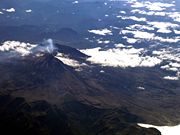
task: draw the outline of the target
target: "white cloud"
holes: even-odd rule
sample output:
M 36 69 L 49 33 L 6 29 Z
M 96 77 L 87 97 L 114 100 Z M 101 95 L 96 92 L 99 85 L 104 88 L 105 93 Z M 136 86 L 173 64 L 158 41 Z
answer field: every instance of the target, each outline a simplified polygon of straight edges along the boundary
M 134 38 L 129 38 L 125 36 L 126 37 L 122 37 L 127 40 L 128 43 L 133 44 L 137 42 L 139 40 Z
M 80 2 L 78 1 L 75 1 L 71 3 L 75 4 L 78 4 Z
M 180 12 L 174 12 L 160 11 L 147 11 L 139 9 L 135 9 L 131 10 L 131 13 L 135 13 L 144 15 L 153 16 L 153 15 L 156 16 L 166 16 L 172 19 L 173 19 L 174 22 L 180 22 Z
M 172 71 L 176 73 L 176 75 L 172 76 L 168 75 L 163 78 L 165 79 L 178 80 L 180 77 L 180 48 L 176 48 L 170 47 L 162 48 L 146 49 L 144 48 L 136 49 L 131 46 L 131 47 L 126 46 L 120 43 L 115 45 L 116 48 L 110 49 L 103 49 L 99 47 L 97 48 L 81 50 L 84 53 L 90 56 L 87 60 L 95 64 L 99 64 L 103 66 L 122 67 L 153 67 L 157 65 L 160 65 L 161 70 L 167 70 Z M 164 61 L 167 64 L 163 65 Z
M 105 71 L 104 70 L 100 70 L 100 73 L 105 73 Z
M 98 44 L 109 44 L 111 42 L 109 40 L 105 40 L 97 39 Z
M 136 8 L 140 8 L 145 6 L 143 3 L 135 1 L 136 2 L 132 3 L 131 7 Z
M 157 40 L 161 42 L 174 43 L 176 43 L 180 41 L 180 37 L 172 38 L 165 38 L 156 36 L 155 38 L 154 36 L 154 40 Z
M 132 38 L 127 38 L 127 42 L 131 44 L 135 43 L 139 40 Z
M 174 20 L 174 21 L 179 22 L 180 22 L 180 12 L 172 12 L 168 13 L 168 16 Z
M 91 33 L 93 33 L 99 35 L 104 35 L 102 36 L 108 35 L 112 35 L 112 32 L 109 30 L 105 28 L 106 29 L 96 30 L 87 30 Z
M 162 33 L 171 33 L 172 31 L 168 29 L 160 29 L 158 30 L 157 31 L 157 32 Z
M 168 61 L 175 61 L 175 63 L 180 63 L 180 48 L 174 48 L 168 47 L 170 48 L 164 48 L 157 51 L 154 51 L 151 53 L 157 55 L 158 58 Z
M 151 15 L 160 16 L 164 16 L 168 15 L 168 12 L 162 11 L 161 12 L 157 11 L 147 11 L 138 9 L 134 9 L 130 11 L 133 13 L 138 13 L 139 14 L 153 16 Z
M 135 25 L 131 25 L 127 27 L 126 28 L 126 29 L 133 30 L 154 30 L 154 27 L 152 27 L 148 25 L 134 24 Z
M 160 67 L 162 69 L 164 69 L 170 71 L 178 72 L 179 70 L 180 69 L 176 67 L 172 67 L 169 65 L 165 65 Z
M 135 39 L 144 39 L 153 41 L 157 41 L 169 43 L 176 43 L 180 41 L 180 36 L 176 36 L 175 38 L 165 38 L 158 36 L 157 36 L 153 33 L 143 31 L 135 30 L 121 30 L 120 34 L 127 35 L 127 34 L 131 34 L 133 35 Z M 162 29 L 161 27 L 161 30 L 162 30 L 166 29 L 164 27 L 165 27 L 164 25 Z M 162 24 L 164 24 L 163 22 Z M 156 27 L 158 27 L 157 25 Z M 162 26 L 158 26 L 160 27 Z
M 176 72 L 176 76 L 167 76 L 163 79 L 173 79 L 178 80 L 179 76 L 180 78 L 179 72 L 180 74 L 180 48 L 176 48 L 168 47 L 169 48 L 164 48 L 157 51 L 153 51 L 152 54 L 155 55 L 156 55 L 156 57 L 164 61 L 166 61 L 166 64 L 161 66 L 160 68 L 164 70 L 166 70 Z
M 136 87 L 141 90 L 145 90 L 145 88 L 141 86 L 138 86 L 140 87 Z
M 179 80 L 179 78 L 175 76 L 165 76 L 164 79 L 169 80 Z
M 88 58 L 88 61 L 92 61 L 91 62 L 96 64 L 100 64 L 103 66 L 123 67 L 152 67 L 161 63 L 162 61 L 159 59 L 155 57 L 145 56 L 141 56 L 144 51 L 144 49 L 137 49 L 133 48 L 125 49 L 115 48 L 113 49 L 103 50 L 99 47 L 97 48 L 90 49 L 80 50 L 84 53 L 92 57 Z
M 173 32 L 169 29 L 172 28 L 176 28 L 180 26 L 177 24 L 172 23 L 168 22 L 148 22 L 149 25 L 153 27 L 158 29 L 157 32 L 166 33 L 170 33 Z
M 145 128 L 154 128 L 158 129 L 161 133 L 163 135 L 179 135 L 180 131 L 180 125 L 174 126 L 157 126 L 146 124 L 141 124 L 139 123 L 138 125 Z
M 174 30 L 175 34 L 180 34 L 180 31 L 178 30 Z
M 118 48 L 125 48 L 126 46 L 120 43 L 119 44 L 115 44 L 115 47 Z
M 124 20 L 131 19 L 129 20 L 140 21 L 138 22 L 143 21 L 147 21 L 146 18 L 143 17 L 139 18 L 135 16 L 117 16 L 117 18 L 120 18 Z
M 141 1 L 143 2 L 133 1 L 129 1 L 128 3 L 132 4 L 131 5 L 131 7 L 136 8 L 145 8 L 151 11 L 162 11 L 170 7 L 174 7 L 176 5 L 173 3 L 168 3 L 156 2 L 144 1 L 146 2 Z
M 7 51 L 16 52 L 22 55 L 23 56 L 30 54 L 31 49 L 37 46 L 32 44 L 16 41 L 7 41 L 3 43 L 0 47 L 0 51 L 7 52 Z
M 168 64 L 173 67 L 180 68 L 180 63 L 176 63 L 175 61 L 175 63 L 172 62 Z
M 126 11 L 121 11 L 118 13 L 125 14 L 126 14 Z
M 150 33 L 142 31 L 134 31 L 126 30 L 122 30 L 121 33 L 124 34 L 133 34 L 135 38 L 144 39 L 152 39 L 156 36 L 155 35 L 154 33 Z
M 161 69 L 169 69 L 171 67 L 168 65 L 163 65 L 165 66 L 161 66 Z
M 153 14 L 156 16 L 165 16 L 166 14 L 166 12 L 154 12 Z
M 145 5 L 147 9 L 154 11 L 162 11 L 166 9 L 162 4 L 164 3 L 160 3 L 156 2 L 158 3 L 154 3 L 148 2 L 150 3 Z
M 2 9 L 5 11 L 10 12 L 14 12 L 17 11 L 13 8 L 10 8 L 8 9 Z
M 31 9 L 27 9 L 26 11 L 25 9 L 25 12 L 30 13 L 33 11 Z

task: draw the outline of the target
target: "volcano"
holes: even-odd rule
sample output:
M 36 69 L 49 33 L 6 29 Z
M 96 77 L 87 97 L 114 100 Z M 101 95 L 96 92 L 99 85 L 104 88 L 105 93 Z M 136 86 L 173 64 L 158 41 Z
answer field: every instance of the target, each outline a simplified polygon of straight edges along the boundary
M 22 94 L 22 96 L 28 97 L 29 100 L 40 99 L 44 99 L 54 101 L 54 100 L 58 100 L 60 99 L 56 97 L 63 97 L 67 94 L 71 94 L 76 93 L 76 95 L 86 92 L 85 88 L 86 88 L 84 83 L 80 79 L 75 72 L 73 68 L 66 65 L 61 61 L 55 57 L 52 53 L 42 53 L 37 56 L 33 54 L 28 56 L 21 59 L 14 59 L 13 62 L 6 62 L 1 65 L 2 71 L 1 73 L 4 74 L 1 80 L 1 88 L 5 87 L 6 91 L 12 92 L 16 95 Z M 61 98 L 59 102 L 62 100 Z M 3 83 L 6 82 L 6 84 Z
M 56 43 L 55 50 L 51 53 L 44 51 L 36 52 L 22 57 L 10 57 L 5 61 L 1 61 L 0 66 L 0 72 L 1 76 L 0 83 L 0 104 L 2 105 L 0 109 L 0 128 L 9 135 L 11 132 L 22 134 L 45 134 L 56 135 L 60 133 L 64 135 L 77 135 L 75 134 L 89 135 L 100 134 L 107 135 L 113 131 L 114 133 L 123 132 L 120 134 L 134 133 L 140 135 L 140 134 L 151 135 L 159 135 L 158 131 L 154 129 L 145 129 L 141 128 L 136 125 L 137 122 L 143 122 L 144 120 L 138 116 L 130 113 L 127 109 L 123 108 L 116 109 L 110 106 L 108 96 L 114 96 L 106 90 L 92 78 L 87 78 L 85 74 L 89 74 L 87 69 L 85 67 L 85 71 L 79 73 L 72 67 L 65 64 L 55 56 L 60 53 L 69 58 L 77 60 L 80 62 L 84 62 L 88 56 L 73 48 L 57 44 Z M 111 118 L 109 123 L 106 122 L 107 116 Z M 28 127 L 24 127 L 24 124 L 33 126 L 32 128 Z M 119 130 L 118 125 L 123 127 Z M 36 122 L 39 128 L 35 127 Z M 117 99 L 113 99 L 115 104 Z M 12 132 L 7 129 L 8 128 L 12 129 Z M 107 126 L 109 128 L 102 130 Z M 109 127 L 115 126 L 113 129 Z M 20 120 L 16 120 L 17 117 Z M 54 125 L 52 128 L 51 124 Z

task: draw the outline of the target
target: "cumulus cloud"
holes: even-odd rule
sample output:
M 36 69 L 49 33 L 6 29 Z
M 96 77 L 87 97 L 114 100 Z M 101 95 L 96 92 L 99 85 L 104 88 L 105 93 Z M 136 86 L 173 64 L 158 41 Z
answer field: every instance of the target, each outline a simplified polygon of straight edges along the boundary
M 88 30 L 88 32 L 99 35 L 104 35 L 102 36 L 108 35 L 112 35 L 112 32 L 106 28 L 105 29 L 95 30 Z
M 144 49 L 127 48 L 120 49 L 122 48 L 116 48 L 112 49 L 104 50 L 98 47 L 98 48 L 89 49 L 81 50 L 84 53 L 92 57 L 88 58 L 88 61 L 92 61 L 91 62 L 96 64 L 100 64 L 103 66 L 124 67 L 152 67 L 161 63 L 162 61 L 159 59 L 155 57 L 147 56 L 142 56 Z
M 79 2 L 80 1 L 76 1 L 72 2 L 72 4 L 78 4 Z
M 145 88 L 141 86 L 140 86 L 138 87 L 137 88 L 137 89 L 144 90 L 145 90 Z
M 130 0 L 127 2 L 131 4 L 131 8 L 132 7 L 137 9 L 133 9 L 132 8 L 131 13 L 135 13 L 140 14 L 152 16 L 154 15 L 155 16 L 165 16 L 170 18 L 175 22 L 180 22 L 180 12 L 177 12 L 174 7 L 175 7 L 175 1 L 173 1 L 170 3 L 154 2 L 147 1 L 145 2 L 142 1 L 140 2 L 136 0 L 135 1 L 131 0 Z M 169 9 L 167 12 L 167 8 L 172 8 L 171 12 Z M 145 8 L 146 8 L 146 10 L 142 9 Z
M 127 30 L 123 30 L 119 33 L 125 34 L 123 35 L 129 34 L 133 34 L 134 36 L 134 38 L 145 39 L 152 39 L 156 36 L 154 35 L 156 34 L 142 31 L 135 31 Z
M 157 40 L 161 42 L 172 43 L 178 43 L 180 40 L 180 36 L 173 38 L 165 38 L 157 36 L 153 38 L 155 39 L 153 40 Z
M 147 21 L 147 19 L 143 17 L 139 18 L 135 16 L 117 16 L 117 18 L 120 18 L 124 20 L 131 19 L 129 20 L 140 21 L 138 22 L 145 21 L 143 22 Z
M 126 11 L 121 11 L 118 13 L 125 14 L 126 14 Z
M 174 126 L 156 126 L 148 124 L 144 124 L 138 123 L 139 126 L 146 128 L 154 128 L 158 129 L 161 133 L 163 135 L 179 135 L 180 131 L 180 125 Z
M 134 38 L 129 38 L 125 36 L 123 38 L 127 40 L 128 43 L 133 44 L 137 42 L 139 40 Z
M 25 10 L 26 13 L 31 13 L 33 11 L 30 9 Z
M 97 39 L 98 44 L 109 44 L 111 42 L 109 40 L 105 40 Z
M 180 12 L 171 12 L 167 14 L 169 15 L 168 16 L 174 20 L 176 22 L 180 22 Z
M 30 53 L 32 48 L 36 47 L 36 45 L 22 42 L 16 41 L 7 41 L 3 43 L 0 47 L 0 51 L 5 52 L 14 52 L 18 53 L 23 56 L 31 54 Z
M 119 48 L 125 48 L 126 46 L 120 43 L 114 45 L 116 46 L 114 47 Z
M 161 12 L 157 11 L 147 11 L 139 9 L 133 9 L 132 11 L 131 9 L 131 13 L 138 13 L 139 14 L 153 16 L 151 15 L 158 16 L 164 16 L 168 15 L 168 13 L 164 11 L 159 11 Z
M 13 8 L 8 8 L 10 9 L 3 9 L 4 11 L 9 12 L 13 12 L 17 11 Z
M 158 29 L 157 33 L 158 32 L 163 33 L 170 33 L 173 32 L 169 29 L 174 28 L 176 28 L 180 26 L 178 24 L 174 24 L 169 22 L 148 22 L 149 25 L 153 27 Z
M 129 1 L 127 2 L 131 4 L 131 7 L 136 8 L 145 8 L 151 11 L 162 11 L 170 7 L 174 7 L 176 5 L 173 3 L 168 3 L 156 2 L 144 1 L 146 2 L 142 1 L 140 2 L 138 1 Z
M 178 80 L 180 76 L 180 48 L 166 47 L 161 48 L 157 47 L 153 49 L 146 48 L 141 48 L 137 49 L 132 47 L 133 46 L 127 46 L 120 43 L 113 45 L 116 47 L 112 49 L 104 49 L 99 47 L 90 49 L 88 49 L 80 50 L 84 53 L 90 56 L 87 60 L 94 64 L 99 64 L 103 66 L 121 67 L 125 68 L 126 67 L 150 67 L 159 66 L 163 70 L 168 70 L 173 72 L 176 74 L 173 76 L 168 75 L 163 78 L 169 80 L 171 79 Z
M 126 27 L 126 29 L 131 30 L 154 30 L 154 27 L 149 26 L 149 25 L 135 24 L 133 25 L 129 25 L 131 26 Z
M 153 54 L 155 54 L 160 58 L 164 60 L 175 61 L 173 63 L 179 63 L 180 61 L 180 48 L 164 48 L 162 49 L 161 49 L 157 51 L 153 51 Z M 172 63 L 170 64 L 173 65 Z
M 177 36 L 173 38 L 166 38 L 158 36 L 157 36 L 153 33 L 148 32 L 144 31 L 136 30 L 129 30 L 123 29 L 125 30 L 121 30 L 120 34 L 126 35 L 131 34 L 133 35 L 134 39 L 140 39 L 138 40 L 142 39 L 154 41 L 157 41 L 169 43 L 176 43 L 180 41 L 180 36 Z M 164 30 L 164 25 L 163 28 L 160 30 Z
M 175 34 L 180 34 L 180 30 L 174 30 Z
M 158 58 L 166 62 L 166 64 L 161 66 L 160 68 L 164 70 L 172 71 L 176 73 L 176 76 L 168 76 L 164 77 L 164 79 L 173 80 L 171 79 L 178 80 L 180 76 L 179 72 L 180 74 L 180 48 L 162 48 L 164 49 L 160 49 L 157 51 L 153 51 L 152 54 L 156 56 Z
M 134 13 L 139 14 L 151 16 L 164 16 L 165 18 L 165 16 L 170 18 L 175 22 L 180 22 L 180 12 L 174 12 L 160 11 L 147 11 L 139 9 L 135 9 L 131 10 L 131 14 L 132 13 L 136 14 Z
M 168 64 L 173 67 L 180 68 L 180 63 L 174 62 L 176 63 L 171 62 L 171 63 Z

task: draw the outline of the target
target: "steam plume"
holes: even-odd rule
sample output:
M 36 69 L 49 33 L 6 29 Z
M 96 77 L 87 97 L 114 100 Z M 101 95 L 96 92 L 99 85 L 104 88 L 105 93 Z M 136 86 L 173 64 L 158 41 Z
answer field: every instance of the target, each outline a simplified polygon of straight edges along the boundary
M 53 42 L 53 40 L 51 39 L 47 39 L 46 41 L 45 39 L 43 43 L 48 53 L 53 53 L 55 49 Z
M 45 40 L 40 44 L 36 46 L 36 47 L 31 50 L 31 52 L 32 54 L 37 53 L 45 53 L 54 54 L 56 49 L 54 46 L 53 41 L 52 39 L 47 39 Z

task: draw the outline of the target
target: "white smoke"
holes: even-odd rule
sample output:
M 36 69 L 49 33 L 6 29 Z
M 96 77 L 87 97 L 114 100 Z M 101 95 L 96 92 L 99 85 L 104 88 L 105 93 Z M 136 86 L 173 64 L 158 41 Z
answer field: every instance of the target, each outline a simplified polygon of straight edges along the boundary
M 51 39 L 45 39 L 42 43 L 37 45 L 37 47 L 36 47 L 31 50 L 31 54 L 43 53 L 47 53 L 52 54 L 55 52 L 56 48 L 54 45 L 53 40 Z
M 53 42 L 53 40 L 51 39 L 46 39 L 48 40 L 43 40 L 45 41 L 41 44 L 44 45 L 45 49 L 48 53 L 53 53 L 55 49 Z

